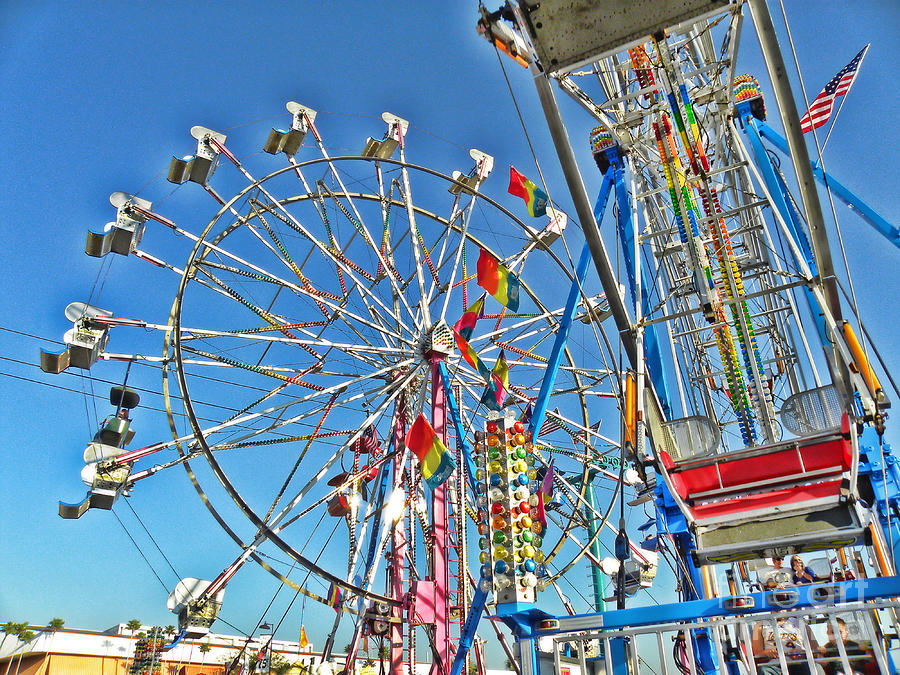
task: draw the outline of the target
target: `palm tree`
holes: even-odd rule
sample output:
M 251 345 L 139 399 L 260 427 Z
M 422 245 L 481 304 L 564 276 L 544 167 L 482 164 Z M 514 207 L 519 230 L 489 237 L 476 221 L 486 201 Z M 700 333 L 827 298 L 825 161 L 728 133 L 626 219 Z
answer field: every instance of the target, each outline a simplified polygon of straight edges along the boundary
M 206 654 L 212 649 L 208 643 L 203 643 L 199 645 L 199 650 L 203 656 L 201 660 L 201 667 L 205 666 L 205 662 Z
M 23 643 L 23 648 L 19 655 L 18 661 L 14 675 L 18 675 L 18 674 L 25 651 L 24 646 L 35 638 L 36 634 L 30 630 L 28 623 L 21 623 L 16 624 L 19 629 L 17 636 Z
M 0 650 L 2 650 L 2 647 L 6 640 L 10 635 L 14 635 L 17 631 L 17 624 L 11 621 L 8 621 L 0 626 L 0 631 L 4 632 L 4 636 L 2 640 L 0 640 Z
M 60 618 L 56 617 L 51 619 L 48 623 L 47 627 L 53 631 L 57 631 L 62 629 L 64 625 L 65 621 Z
M 171 637 L 175 635 L 177 631 L 176 627 L 173 625 L 167 625 L 163 630 L 164 634 Z
M 127 622 L 126 628 L 131 631 L 132 636 L 134 636 L 135 631 L 139 629 L 143 623 L 138 619 L 132 619 Z

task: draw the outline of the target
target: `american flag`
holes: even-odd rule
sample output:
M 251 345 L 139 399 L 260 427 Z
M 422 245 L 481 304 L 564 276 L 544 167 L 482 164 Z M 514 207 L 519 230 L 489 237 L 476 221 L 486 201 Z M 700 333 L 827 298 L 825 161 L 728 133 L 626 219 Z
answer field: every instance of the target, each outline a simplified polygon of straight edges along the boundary
M 539 437 L 552 433 L 563 428 L 563 427 L 557 420 L 559 416 L 559 410 L 557 407 L 553 412 L 555 417 L 551 417 L 549 414 L 545 416 L 545 419 L 540 428 L 538 434 Z
M 827 123 L 831 115 L 835 99 L 839 96 L 846 94 L 850 89 L 856 77 L 860 65 L 869 47 L 867 44 L 853 59 L 850 63 L 838 72 L 828 83 L 823 90 L 813 101 L 808 112 L 801 120 L 801 131 L 806 133 Z
M 364 452 L 367 452 L 377 456 L 380 451 L 377 432 L 374 425 L 370 425 L 363 433 L 361 437 L 362 448 Z

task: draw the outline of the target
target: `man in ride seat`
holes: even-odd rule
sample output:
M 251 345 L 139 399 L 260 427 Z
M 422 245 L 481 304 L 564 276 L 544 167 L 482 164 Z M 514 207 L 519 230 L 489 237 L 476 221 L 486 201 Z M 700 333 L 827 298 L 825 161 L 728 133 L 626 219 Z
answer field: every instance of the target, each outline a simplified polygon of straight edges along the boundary
M 808 628 L 800 624 L 796 617 L 781 616 L 776 619 L 777 631 L 788 662 L 788 672 L 792 675 L 809 675 L 810 671 L 804 646 L 807 643 L 814 654 L 818 651 L 818 646 Z M 760 621 L 754 625 L 752 637 L 752 648 L 757 664 L 758 675 L 781 675 L 782 671 L 778 655 L 776 632 L 770 621 Z M 824 675 L 824 669 L 815 663 L 813 672 L 817 675 Z M 774 588 L 783 588 L 784 584 L 776 584 Z
M 877 673 L 877 666 L 870 649 L 868 654 L 866 648 L 858 642 L 849 638 L 849 629 L 844 619 L 837 617 L 836 621 L 838 625 L 841 640 L 848 658 L 853 668 L 853 675 L 863 675 L 871 670 Z M 838 643 L 830 620 L 827 625 L 827 632 L 828 642 L 820 649 L 820 653 L 827 661 L 824 665 L 825 675 L 845 675 L 839 656 Z

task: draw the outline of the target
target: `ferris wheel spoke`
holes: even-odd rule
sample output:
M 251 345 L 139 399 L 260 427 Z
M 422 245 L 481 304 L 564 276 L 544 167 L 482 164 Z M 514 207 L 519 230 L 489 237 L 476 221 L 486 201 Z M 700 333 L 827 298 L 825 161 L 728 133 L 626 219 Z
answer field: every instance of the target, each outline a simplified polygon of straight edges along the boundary
M 406 210 L 410 241 L 410 246 L 415 260 L 415 276 L 418 282 L 419 296 L 419 310 L 421 314 L 421 321 L 426 324 L 431 325 L 431 320 L 427 302 L 423 264 L 423 246 L 418 235 L 415 213 L 411 199 L 411 190 L 408 169 L 405 162 L 405 152 L 403 138 L 403 133 L 401 130 L 400 140 L 401 174 L 402 183 L 400 190 L 402 201 Z
M 211 338 L 232 338 L 238 341 L 245 340 L 252 342 L 279 343 L 295 343 L 299 339 L 294 337 L 266 335 L 271 331 L 290 330 L 297 330 L 306 336 L 303 342 L 311 347 L 325 349 L 333 349 L 341 351 L 351 356 L 374 354 L 385 356 L 389 355 L 393 356 L 407 353 L 407 350 L 398 347 L 354 344 L 328 341 L 314 338 L 309 336 L 309 331 L 298 330 L 310 326 L 322 325 L 322 322 L 301 322 L 281 324 L 273 326 L 227 330 L 217 330 L 193 328 L 181 328 L 181 342 L 186 342 L 194 340 L 205 340 Z M 166 330 L 167 326 L 151 324 L 147 324 L 143 327 L 159 330 Z
M 454 216 L 459 217 L 460 213 L 465 213 L 463 224 L 461 228 L 459 242 L 454 251 L 453 262 L 450 273 L 450 276 L 447 281 L 445 295 L 440 315 L 442 319 L 446 320 L 449 304 L 452 289 L 456 287 L 456 275 L 463 261 L 464 249 L 467 239 L 469 227 L 475 204 L 475 200 L 474 196 L 464 210 L 457 210 L 459 194 L 454 202 L 453 213 L 451 217 L 451 223 Z M 443 258 L 444 252 L 442 249 L 439 265 L 443 265 Z M 463 277 L 466 273 L 463 269 Z
M 390 404 L 394 401 L 413 380 L 417 374 L 417 369 L 413 369 L 408 373 L 399 379 L 385 384 L 381 389 L 384 395 L 382 400 L 373 412 L 369 414 L 359 429 L 354 432 L 338 453 L 327 459 L 319 470 L 297 493 L 290 502 L 268 525 L 274 533 L 279 531 L 278 524 L 301 502 L 304 497 L 340 458 L 342 452 L 351 446 L 363 433 L 368 427 L 381 417 Z
M 388 268 L 387 262 L 380 249 L 374 242 L 363 223 L 363 219 L 343 181 L 341 176 L 325 147 L 314 123 L 310 120 L 309 124 L 321 153 L 326 160 L 332 175 L 337 182 L 353 211 L 360 226 L 365 232 L 365 238 L 379 259 L 379 267 L 383 265 Z M 392 275 L 388 274 L 395 296 L 399 298 L 401 302 L 405 304 L 406 300 Z M 383 198 L 383 191 L 380 180 L 380 167 L 378 168 L 380 193 Z M 324 222 L 326 218 L 324 204 L 320 215 Z M 309 186 L 301 176 L 305 189 L 310 193 Z M 412 312 L 407 304 L 407 310 Z M 322 181 L 318 181 L 323 185 Z M 299 175 L 299 168 L 297 169 Z
M 290 320 L 273 316 L 270 312 L 244 298 L 242 295 L 201 265 L 195 267 L 209 278 L 218 287 L 230 297 L 246 307 L 269 324 L 296 341 L 297 346 L 302 346 L 302 342 L 292 335 L 286 327 L 292 324 Z M 346 323 L 350 321 L 367 326 L 373 330 L 380 331 L 381 328 L 361 316 L 346 309 L 343 304 L 336 304 L 326 298 L 312 296 L 317 300 L 331 308 L 333 312 L 329 318 L 333 320 L 337 315 Z M 293 283 L 282 280 L 278 280 L 283 284 L 299 295 L 306 296 L 309 292 Z M 278 279 L 257 266 L 253 266 L 261 273 L 272 278 Z M 352 330 L 356 327 L 348 323 Z M 362 333 L 357 335 L 362 338 Z
M 281 421 L 279 427 L 301 422 L 307 418 L 313 416 L 322 409 L 314 406 L 316 400 L 336 393 L 352 391 L 357 385 L 379 378 L 387 377 L 394 372 L 399 372 L 414 365 L 417 359 L 408 359 L 373 372 L 362 375 L 350 380 L 346 380 L 298 398 L 287 401 L 257 412 L 247 414 L 210 427 L 198 429 L 199 435 L 203 438 L 241 424 L 247 424 L 260 417 L 271 415 L 295 405 L 311 404 L 314 408 Z M 391 390 L 392 382 L 361 391 L 353 391 L 346 397 L 338 400 L 336 404 L 343 408 L 359 400 L 373 397 Z M 417 369 L 412 367 L 410 378 L 414 377 Z

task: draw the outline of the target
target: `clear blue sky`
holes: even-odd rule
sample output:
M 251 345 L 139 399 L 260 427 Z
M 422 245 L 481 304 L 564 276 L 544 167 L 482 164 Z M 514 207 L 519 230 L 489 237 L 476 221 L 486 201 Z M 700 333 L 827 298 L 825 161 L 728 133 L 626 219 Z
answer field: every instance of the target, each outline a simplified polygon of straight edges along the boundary
M 533 175 L 533 162 L 493 50 L 475 34 L 475 2 L 372 3 L 360 0 L 344 2 L 201 3 L 97 2 L 60 4 L 8 0 L 0 17 L 0 136 L 3 140 L 0 156 L 0 240 L 6 281 L 0 291 L 0 372 L 35 382 L 3 376 L 0 491 L 6 500 L 0 515 L 0 619 L 41 623 L 60 615 L 70 626 L 100 629 L 137 616 L 146 623 L 175 623 L 165 608 L 165 593 L 111 514 L 94 511 L 75 523 L 57 517 L 56 500 L 75 501 L 84 493 L 78 475 L 83 447 L 91 433 L 82 395 L 44 385 L 81 389 L 80 377 L 43 375 L 35 366 L 42 341 L 29 336 L 59 340 L 67 326 L 62 313 L 66 303 L 89 296 L 100 264 L 83 254 L 84 232 L 114 218 L 107 200 L 113 190 L 136 192 L 152 180 L 163 181 L 170 155 L 193 151 L 188 129 L 198 123 L 240 137 L 249 122 L 253 133 L 285 123 L 284 101 L 296 100 L 323 112 L 322 125 L 341 130 L 347 150 L 358 151 L 367 135 L 381 134 L 380 112 L 390 110 L 411 121 L 410 158 L 443 171 L 468 168 L 467 147 L 483 148 L 498 159 L 491 194 L 512 209 L 502 174 L 510 163 Z M 825 153 L 827 168 L 895 224 L 900 224 L 896 66 L 900 11 L 895 1 L 785 1 L 810 98 L 867 42 L 873 43 Z M 181 474 L 135 494 L 134 507 L 181 575 L 214 576 L 234 552 Z M 895 327 L 900 253 L 839 204 L 838 212 L 864 318 L 887 358 L 898 361 Z M 554 198 L 568 207 L 564 186 L 528 74 L 506 62 L 516 94 Z M 231 585 L 224 615 L 241 629 L 250 630 L 273 592 L 271 579 L 255 568 L 242 571 Z M 105 293 L 146 297 L 147 307 L 166 309 L 172 294 L 139 274 L 143 269 L 116 259 Z M 167 582 L 173 576 L 126 505 L 116 509 Z M 755 38 L 748 30 L 743 37 L 740 72 L 757 73 L 768 92 Z M 141 445 L 167 436 L 164 421 L 148 411 L 137 422 Z M 575 143 L 581 144 L 593 123 L 566 103 L 567 122 Z M 279 637 L 296 638 L 296 608 Z M 325 632 L 305 619 L 311 638 L 320 645 Z M 99 376 L 116 380 L 122 372 L 108 367 Z

